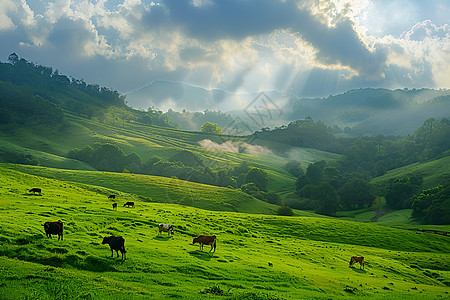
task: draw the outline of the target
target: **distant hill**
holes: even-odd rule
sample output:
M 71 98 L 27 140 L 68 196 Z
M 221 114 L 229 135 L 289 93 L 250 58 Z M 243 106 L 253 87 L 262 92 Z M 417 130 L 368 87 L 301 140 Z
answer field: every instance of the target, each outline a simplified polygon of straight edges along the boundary
M 259 93 L 233 93 L 218 89 L 205 89 L 180 82 L 162 81 L 155 81 L 126 95 L 129 105 L 135 108 L 147 108 L 153 106 L 163 110 L 172 109 L 178 111 L 185 109 L 192 112 L 210 110 L 217 110 L 229 113 L 234 117 L 245 122 L 247 127 L 252 130 L 259 130 L 263 127 L 275 128 L 299 119 L 304 119 L 309 116 L 315 120 L 319 120 L 331 127 L 336 126 L 352 136 L 373 135 L 381 134 L 388 135 L 407 135 L 422 124 L 424 120 L 431 117 L 440 118 L 450 116 L 450 90 L 416 89 L 393 90 L 368 88 L 349 91 L 345 93 L 324 98 L 299 98 L 293 95 L 288 95 L 275 91 L 263 91 L 267 98 L 266 102 L 258 102 Z M 187 121 L 182 121 L 182 128 L 199 130 L 189 126 Z
M 38 119 L 45 114 L 44 122 L 54 119 L 59 122 L 62 119 L 61 110 L 69 111 L 75 114 L 89 118 L 98 117 L 104 113 L 104 110 L 112 106 L 123 108 L 127 107 L 124 102 L 125 97 L 114 90 L 94 84 L 88 84 L 82 80 L 74 79 L 62 74 L 50 67 L 37 65 L 22 58 L 13 53 L 8 58 L 9 63 L 0 63 L 0 101 L 2 108 L 0 109 L 3 119 L 0 123 L 16 123 L 25 119 L 33 118 Z M 20 97 L 20 101 L 16 100 Z
M 185 109 L 192 112 L 210 110 L 230 111 L 237 109 L 244 109 L 249 104 L 258 96 L 259 92 L 251 93 L 234 93 L 219 89 L 207 89 L 191 85 L 181 82 L 159 80 L 151 82 L 147 85 L 126 94 L 127 101 L 130 106 L 137 109 L 141 108 L 145 109 L 151 106 L 164 110 L 171 108 L 178 111 Z M 265 93 L 274 100 L 280 99 L 281 93 L 274 91 L 266 91 Z
M 289 120 L 303 119 L 309 116 L 316 120 L 320 120 L 328 126 L 337 126 L 353 136 L 374 135 L 382 134 L 387 135 L 406 135 L 411 133 L 423 123 L 429 117 L 441 118 L 450 116 L 450 90 L 413 89 L 395 90 L 366 88 L 366 89 L 352 90 L 342 94 L 319 99 L 299 99 L 291 98 L 288 104 L 283 107 L 284 117 Z

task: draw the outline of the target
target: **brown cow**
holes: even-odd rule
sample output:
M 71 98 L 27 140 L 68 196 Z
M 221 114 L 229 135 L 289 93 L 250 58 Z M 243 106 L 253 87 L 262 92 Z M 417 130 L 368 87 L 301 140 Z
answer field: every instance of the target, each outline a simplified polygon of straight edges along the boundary
M 199 235 L 199 236 L 193 239 L 193 244 L 198 243 L 200 244 L 200 249 L 203 250 L 203 245 L 211 245 L 211 248 L 209 252 L 210 252 L 214 249 L 214 253 L 216 249 L 216 236 L 214 235 Z
M 352 267 L 353 264 L 358 262 L 359 264 L 360 262 L 360 270 L 362 266 L 363 270 L 364 268 L 364 257 L 360 256 L 352 256 L 349 264 L 349 267 Z
M 56 221 L 58 222 L 45 222 L 45 223 L 41 225 L 44 226 L 44 229 L 46 233 L 47 237 L 51 238 L 51 235 L 58 235 L 58 240 L 63 240 L 63 222 L 60 220 Z
M 122 261 L 126 260 L 126 253 L 127 251 L 125 250 L 124 243 L 125 241 L 123 237 L 119 236 L 110 236 L 108 237 L 104 237 L 102 244 L 109 244 L 111 251 L 111 257 L 113 257 L 113 250 L 115 250 L 117 254 L 117 258 L 118 256 L 119 258 L 118 251 L 120 251 L 122 255 Z

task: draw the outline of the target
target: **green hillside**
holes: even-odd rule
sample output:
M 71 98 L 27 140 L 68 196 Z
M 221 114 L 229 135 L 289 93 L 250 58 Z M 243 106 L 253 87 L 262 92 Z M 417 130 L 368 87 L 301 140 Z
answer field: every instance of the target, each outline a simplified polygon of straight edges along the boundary
M 423 176 L 424 180 L 423 184 L 424 188 L 428 188 L 436 186 L 450 179 L 450 157 L 447 156 L 442 158 L 426 162 L 412 164 L 389 171 L 385 175 L 374 178 L 371 182 L 377 189 L 382 189 L 383 185 L 388 181 L 394 178 L 401 178 L 409 175 L 416 174 Z
M 68 182 L 73 182 L 106 188 L 103 193 L 105 197 L 111 194 L 118 194 L 117 199 L 127 201 L 128 194 L 133 194 L 142 201 L 177 204 L 186 205 L 209 210 L 218 211 L 230 211 L 252 213 L 273 214 L 276 210 L 277 206 L 261 201 L 246 194 L 237 189 L 218 187 L 175 179 L 157 176 L 106 172 L 92 171 L 80 171 L 48 168 L 23 165 L 5 165 L 5 167 L 17 170 L 26 173 L 48 178 L 52 178 Z
M 227 212 L 214 212 L 175 204 L 143 202 L 137 193 L 118 193 L 118 210 L 113 210 L 106 195 L 114 191 L 108 188 L 45 178 L 0 167 L 0 208 L 2 212 L 0 261 L 0 291 L 3 298 L 35 298 L 44 299 L 67 298 L 159 298 L 203 299 L 221 295 L 226 299 L 288 299 L 321 298 L 346 299 L 350 297 L 377 299 L 419 298 L 424 299 L 447 298 L 450 281 L 448 258 L 450 247 L 448 237 L 425 233 L 418 233 L 371 224 L 360 224 L 328 218 L 304 217 L 287 217 Z M 111 234 L 124 236 L 128 259 L 121 264 L 120 258 L 110 258 L 109 246 L 101 244 L 102 238 Z M 97 177 L 97 183 L 113 180 L 109 173 L 53 170 L 36 168 L 67 180 L 71 176 Z M 208 246 L 201 252 L 191 239 L 200 234 L 215 234 L 219 240 L 215 254 L 209 254 Z M 41 223 L 57 220 L 64 221 L 64 240 L 46 238 Z M 158 222 L 175 224 L 175 236 L 157 235 Z M 363 255 L 367 263 L 364 269 L 347 267 L 352 255 Z M 139 176 L 127 174 L 117 174 L 135 189 L 141 189 Z M 27 191 L 32 187 L 42 187 L 42 196 L 34 195 Z M 135 201 L 135 208 L 125 208 L 121 205 L 126 201 Z M 148 178 L 150 183 L 158 178 Z
M 220 144 L 226 142 L 241 142 L 246 141 L 246 137 L 220 136 L 206 134 L 199 132 L 191 132 L 168 128 L 141 124 L 132 122 L 128 123 L 123 127 L 78 117 L 68 114 L 64 123 L 58 126 L 51 127 L 42 125 L 31 127 L 17 128 L 11 132 L 3 131 L 0 135 L 0 140 L 4 141 L 0 148 L 0 152 L 7 151 L 31 155 L 39 160 L 41 166 L 70 169 L 79 169 L 92 170 L 92 167 L 78 161 L 65 158 L 67 154 L 72 149 L 79 148 L 99 142 L 116 144 L 126 153 L 136 152 L 144 162 L 155 155 L 167 160 L 180 151 L 188 150 L 197 155 L 204 161 L 205 165 L 213 168 L 218 166 L 231 167 L 246 161 L 249 165 L 261 168 L 270 173 L 269 190 L 273 192 L 288 192 L 293 191 L 296 178 L 290 174 L 284 169 L 284 165 L 291 159 L 297 159 L 305 169 L 309 163 L 324 159 L 330 162 L 340 159 L 340 155 L 313 149 L 299 148 L 265 141 L 260 144 L 267 149 L 273 149 L 273 154 L 260 154 L 238 153 L 209 149 L 200 146 L 199 141 L 208 139 Z M 277 155 L 280 149 L 289 152 L 291 157 Z M 253 142 L 258 144 L 258 139 Z

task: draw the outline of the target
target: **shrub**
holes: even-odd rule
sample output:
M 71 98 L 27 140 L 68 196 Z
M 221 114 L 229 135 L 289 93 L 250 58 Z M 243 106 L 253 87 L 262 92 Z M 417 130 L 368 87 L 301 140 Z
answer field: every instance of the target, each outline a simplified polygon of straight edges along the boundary
M 287 206 L 282 206 L 278 208 L 277 213 L 278 215 L 285 216 L 293 216 L 293 212 L 291 208 Z

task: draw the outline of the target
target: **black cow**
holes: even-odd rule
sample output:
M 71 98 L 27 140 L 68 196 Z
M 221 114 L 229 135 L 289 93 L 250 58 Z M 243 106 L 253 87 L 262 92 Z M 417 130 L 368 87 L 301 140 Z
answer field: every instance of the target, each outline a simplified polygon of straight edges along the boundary
M 45 223 L 41 225 L 44 226 L 45 234 L 46 232 L 47 237 L 51 238 L 51 235 L 58 235 L 58 240 L 63 240 L 63 222 L 60 220 L 56 221 L 58 222 L 45 222 Z
M 113 209 L 116 209 L 117 211 L 117 203 L 113 203 L 112 205 Z
M 41 188 L 33 188 L 28 191 L 31 193 L 35 193 L 33 194 L 38 193 L 40 196 L 41 194 Z
M 116 197 L 116 195 L 110 195 L 109 194 L 108 199 L 115 199 Z
M 134 202 L 127 202 L 122 206 L 126 207 L 125 206 L 129 207 L 133 207 L 134 209 Z
M 118 256 L 119 258 L 118 251 L 120 251 L 122 255 L 122 261 L 126 260 L 126 251 L 124 246 L 125 240 L 123 237 L 119 236 L 111 236 L 107 237 L 104 237 L 102 243 L 103 244 L 109 244 L 111 251 L 111 257 L 113 257 L 113 250 L 115 250 L 117 254 L 117 258 Z

